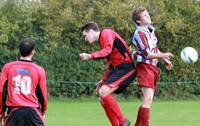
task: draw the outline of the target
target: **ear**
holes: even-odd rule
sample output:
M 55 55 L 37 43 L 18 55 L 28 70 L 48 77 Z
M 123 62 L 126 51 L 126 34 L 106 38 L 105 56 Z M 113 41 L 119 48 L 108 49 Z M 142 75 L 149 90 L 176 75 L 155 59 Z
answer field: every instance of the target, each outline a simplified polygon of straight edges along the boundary
M 31 55 L 34 55 L 35 53 L 35 49 L 33 49 L 31 53 Z
M 87 32 L 84 30 L 82 33 L 83 36 L 85 36 Z
M 141 21 L 139 20 L 135 21 L 139 24 L 141 24 Z

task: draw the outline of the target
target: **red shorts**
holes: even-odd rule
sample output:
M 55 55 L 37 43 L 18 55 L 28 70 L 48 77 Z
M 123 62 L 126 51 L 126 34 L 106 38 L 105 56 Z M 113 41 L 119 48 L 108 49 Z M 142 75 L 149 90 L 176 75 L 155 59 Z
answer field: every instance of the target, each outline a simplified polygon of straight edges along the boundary
M 138 80 L 140 88 L 141 87 L 146 87 L 151 88 L 155 90 L 156 88 L 156 83 L 158 79 L 158 74 L 159 72 L 157 66 L 149 65 L 151 64 L 142 63 L 138 63 L 136 68 L 137 72 Z

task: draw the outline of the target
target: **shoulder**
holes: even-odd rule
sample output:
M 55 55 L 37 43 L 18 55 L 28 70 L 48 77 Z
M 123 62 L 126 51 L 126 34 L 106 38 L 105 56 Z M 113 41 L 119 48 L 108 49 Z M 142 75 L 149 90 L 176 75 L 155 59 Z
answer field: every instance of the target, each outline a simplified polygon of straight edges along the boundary
M 115 32 L 111 29 L 104 29 L 103 28 L 102 33 L 111 32 Z
M 105 36 L 108 35 L 115 35 L 115 32 L 113 30 L 109 29 L 105 29 L 101 31 L 101 35 Z
M 46 73 L 43 67 L 33 62 L 31 64 L 32 69 L 33 68 L 35 69 L 33 70 L 35 75 L 36 76 L 40 78 L 41 80 L 41 78 L 45 78 L 46 77 Z
M 101 36 L 104 37 L 113 37 L 117 36 L 117 33 L 111 29 L 105 29 L 101 31 Z
M 4 64 L 3 68 L 7 68 L 6 67 L 8 68 L 13 67 L 11 66 L 18 63 L 18 61 L 10 61 L 12 62 L 7 62 L 9 63 Z
M 116 32 L 112 31 L 114 30 L 109 29 L 105 29 L 101 31 L 100 40 L 103 41 L 112 40 L 110 41 L 114 40 L 117 35 Z
M 134 35 L 146 34 L 145 33 L 145 28 L 138 26 L 137 26 L 135 30 Z M 147 28 L 146 27 L 146 29 L 147 29 Z
M 146 37 L 146 36 L 145 32 L 140 30 L 136 30 L 134 34 L 134 38 L 141 38 Z
M 41 73 L 45 72 L 45 69 L 41 66 L 35 63 L 32 63 L 32 64 L 38 71 L 39 73 L 43 72 Z

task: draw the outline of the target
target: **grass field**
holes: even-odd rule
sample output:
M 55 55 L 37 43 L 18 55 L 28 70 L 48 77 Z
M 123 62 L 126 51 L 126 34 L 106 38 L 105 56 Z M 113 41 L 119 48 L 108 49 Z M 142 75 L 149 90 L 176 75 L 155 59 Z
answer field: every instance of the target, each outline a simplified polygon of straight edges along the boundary
M 49 102 L 48 110 L 46 114 L 46 125 L 49 126 L 111 126 L 102 109 L 100 105 L 97 100 L 91 101 L 77 101 L 71 100 L 67 101 L 51 100 Z M 200 100 L 198 101 L 158 101 L 154 102 L 152 107 L 151 114 L 151 126 L 200 126 Z M 135 121 L 137 114 L 137 110 L 140 104 L 140 101 L 121 101 L 120 104 L 122 108 L 123 112 L 128 119 L 131 120 L 132 126 Z

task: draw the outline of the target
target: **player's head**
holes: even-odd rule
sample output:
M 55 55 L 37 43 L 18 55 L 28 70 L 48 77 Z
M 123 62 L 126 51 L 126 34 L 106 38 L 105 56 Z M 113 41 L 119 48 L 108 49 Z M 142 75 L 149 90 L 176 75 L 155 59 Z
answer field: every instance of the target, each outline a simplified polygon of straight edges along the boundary
M 85 41 L 90 42 L 88 43 L 92 43 L 98 41 L 100 30 L 98 24 L 95 22 L 91 21 L 86 23 L 81 27 L 81 30 L 83 34 L 84 38 L 85 36 Z
M 20 55 L 23 57 L 29 56 L 34 54 L 35 49 L 35 45 L 34 41 L 30 38 L 27 38 L 23 39 L 20 43 L 19 47 Z
M 144 7 L 139 7 L 133 11 L 132 16 L 132 20 L 137 24 L 135 25 L 141 26 L 139 25 L 143 25 L 143 26 L 151 24 L 151 19 L 149 14 L 146 8 Z

